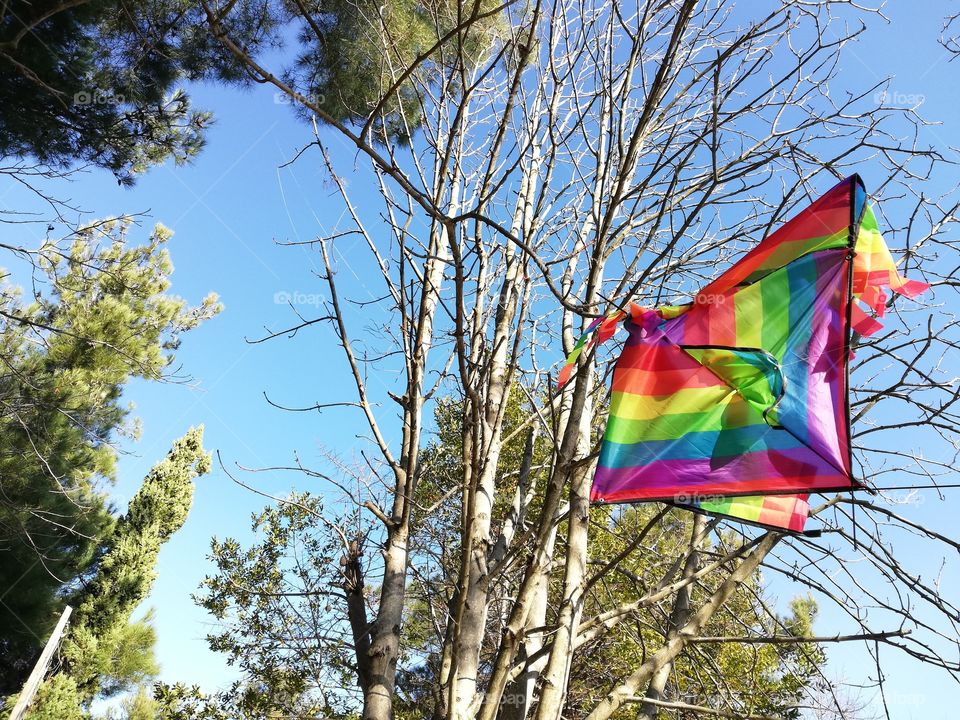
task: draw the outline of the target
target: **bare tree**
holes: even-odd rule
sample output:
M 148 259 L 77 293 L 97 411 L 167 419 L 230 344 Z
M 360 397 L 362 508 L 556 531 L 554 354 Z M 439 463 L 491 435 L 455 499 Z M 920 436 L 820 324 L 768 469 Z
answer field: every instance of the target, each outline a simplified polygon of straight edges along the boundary
M 848 2 L 788 2 L 740 7 L 722 1 L 666 0 L 633 3 L 537 0 L 525 5 L 456 4 L 456 26 L 410 63 L 395 49 L 386 12 L 369 21 L 384 34 L 383 67 L 392 84 L 382 101 L 354 111 L 369 119 L 354 126 L 330 116 L 292 74 L 247 51 L 231 34 L 247 2 L 204 3 L 211 34 L 253 78 L 289 96 L 320 123 L 309 146 L 329 174 L 346 214 L 336 230 L 315 240 L 328 296 L 326 312 L 270 334 L 271 338 L 332 322 L 355 384 L 354 397 L 329 399 L 359 409 L 370 433 L 360 468 L 301 469 L 340 487 L 341 496 L 380 523 L 369 533 L 342 535 L 345 599 L 339 645 L 354 648 L 355 680 L 365 719 L 392 718 L 398 675 L 423 662 L 404 653 L 404 625 L 418 612 L 432 634 L 436 663 L 428 679 L 434 718 L 608 718 L 635 702 L 641 715 L 755 717 L 732 693 L 697 703 L 671 694 L 681 658 L 693 658 L 718 683 L 709 648 L 855 641 L 892 647 L 957 676 L 958 608 L 894 550 L 907 533 L 938 555 L 953 556 L 960 543 L 885 504 L 887 495 L 830 496 L 814 512 L 828 529 L 821 540 L 756 531 L 733 535 L 717 522 L 703 523 L 634 581 L 642 593 L 621 605 L 602 594 L 618 563 L 589 555 L 590 532 L 631 537 L 619 559 L 655 552 L 667 528 L 661 515 L 644 531 L 626 535 L 618 513 L 597 516 L 588 503 L 608 368 L 589 354 L 562 395 L 554 395 L 551 371 L 587 321 L 629 300 L 659 305 L 688 295 L 837 179 L 863 168 L 886 216 L 887 235 L 905 270 L 934 284 L 930 307 L 891 301 L 888 330 L 857 347 L 853 409 L 864 477 L 932 486 L 957 467 L 956 384 L 941 357 L 956 350 L 957 323 L 946 307 L 955 292 L 956 243 L 948 238 L 958 205 L 923 190 L 941 155 L 917 141 L 918 115 L 884 105 L 881 85 L 853 88 L 840 68 L 845 46 L 876 16 Z M 774 607 L 766 613 L 768 633 L 713 638 L 704 632 L 761 568 L 842 609 L 851 624 L 811 640 L 783 633 Z M 585 696 L 571 697 L 571 679 L 599 641 L 631 624 L 649 607 L 669 618 L 637 663 Z M 461 424 L 458 483 L 426 499 L 420 491 L 436 474 L 426 455 L 431 411 L 440 396 L 455 396 Z M 359 318 L 338 279 L 345 241 L 378 276 Z M 390 96 L 413 88 L 423 111 L 409 144 L 392 139 L 383 116 Z M 456 534 L 433 548 L 417 534 L 440 513 L 454 513 Z M 287 22 L 322 39 L 323 19 L 314 5 L 297 2 Z M 339 169 L 326 149 L 332 135 L 350 140 L 362 163 Z M 519 473 L 507 477 L 498 469 L 506 445 L 531 438 Z M 344 174 L 378 189 L 382 207 L 364 207 L 352 198 Z M 926 449 L 922 454 L 890 439 L 911 427 Z M 512 395 L 534 409 L 520 422 L 507 422 Z M 384 391 L 374 380 L 387 369 L 399 372 L 400 386 Z M 535 441 L 549 448 L 531 476 Z M 487 50 L 478 63 L 465 49 L 481 41 Z M 830 710 L 845 717 L 846 699 L 834 695 Z M 492 27 L 479 21 L 495 11 L 503 22 Z

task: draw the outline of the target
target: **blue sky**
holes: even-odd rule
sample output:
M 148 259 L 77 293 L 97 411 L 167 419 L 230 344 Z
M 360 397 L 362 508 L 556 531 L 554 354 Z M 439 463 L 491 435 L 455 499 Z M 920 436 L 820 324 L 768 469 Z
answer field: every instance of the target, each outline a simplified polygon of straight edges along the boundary
M 192 166 L 155 168 L 132 189 L 120 188 L 110 175 L 94 170 L 72 183 L 48 185 L 47 190 L 88 210 L 90 218 L 139 211 L 150 213 L 132 239 L 145 240 L 152 223 L 161 222 L 176 232 L 169 246 L 176 269 L 172 291 L 195 303 L 211 290 L 219 293 L 226 308 L 221 315 L 186 337 L 177 359 L 196 382 L 189 386 L 133 383 L 126 393 L 143 425 L 142 440 L 126 447 L 114 496 L 122 509 L 148 469 L 190 425 L 205 424 L 207 447 L 220 452 L 227 467 L 289 465 L 296 451 L 306 465 L 320 466 L 325 447 L 348 453 L 364 429 L 351 409 L 333 409 L 322 414 L 291 414 L 269 407 L 262 393 L 282 404 L 300 405 L 352 399 L 351 386 L 332 333 L 321 324 L 293 338 L 255 344 L 247 342 L 294 320 L 284 300 L 291 297 L 305 315 L 322 309 L 315 304 L 323 290 L 316 274 L 319 259 L 310 247 L 281 247 L 277 242 L 306 240 L 335 225 L 342 209 L 317 161 L 308 158 L 291 167 L 279 169 L 310 136 L 310 130 L 267 87 L 249 91 L 197 85 L 190 90 L 196 104 L 212 110 L 216 117 L 206 149 Z M 249 537 L 249 515 L 265 501 L 239 487 L 217 468 L 197 484 L 194 508 L 184 528 L 164 548 L 149 605 L 155 607 L 162 680 L 195 683 L 212 690 L 232 677 L 222 658 L 208 651 L 203 638 L 210 628 L 207 616 L 189 598 L 210 568 L 205 558 L 211 536 Z M 849 49 L 836 87 L 861 87 L 891 76 L 890 92 L 907 104 L 921 100 L 920 113 L 941 124 L 924 129 L 925 138 L 957 162 L 960 158 L 949 146 L 960 147 L 960 61 L 951 62 L 936 40 L 951 3 L 898 3 L 888 8 L 889 25 L 874 19 L 867 33 Z M 960 699 L 958 687 L 945 677 L 884 652 L 897 702 L 890 707 L 894 718 L 947 718 L 955 715 L 952 700 Z M 949 506 L 928 492 L 922 504 L 906 506 L 912 517 L 950 531 Z M 831 670 L 857 678 L 871 672 L 859 651 L 831 648 Z M 303 477 L 273 473 L 256 477 L 259 487 L 281 495 L 290 488 L 324 490 Z M 22 209 L 37 208 L 37 200 L 15 185 L 0 185 L 0 207 Z M 42 238 L 44 226 L 0 227 L 0 240 L 35 244 Z M 350 291 L 361 292 L 364 268 L 348 257 L 341 265 L 340 279 Z M 341 167 L 349 167 L 353 153 L 332 131 L 325 134 Z M 821 621 L 824 628 L 853 631 L 829 614 Z M 360 184 L 350 189 L 361 203 L 365 192 Z M 950 189 L 932 185 L 930 195 Z M 392 379 L 388 371 L 381 379 L 388 386 Z M 947 497 L 956 506 L 960 493 Z

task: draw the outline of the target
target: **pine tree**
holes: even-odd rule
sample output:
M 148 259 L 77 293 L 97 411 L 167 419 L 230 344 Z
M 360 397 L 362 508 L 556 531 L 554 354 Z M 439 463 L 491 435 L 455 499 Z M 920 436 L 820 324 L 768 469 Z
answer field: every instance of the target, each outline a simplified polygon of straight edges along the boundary
M 186 73 L 183 35 L 177 25 L 187 9 L 181 2 L 162 0 L 60 2 L 56 0 L 15 0 L 5 4 L 0 19 L 0 157 L 35 158 L 45 166 L 60 168 L 83 162 L 111 170 L 121 183 L 128 184 L 147 167 L 172 158 L 179 163 L 190 159 L 202 146 L 209 114 L 193 110 L 186 95 L 176 85 Z
M 176 441 L 165 459 L 154 466 L 129 504 L 127 513 L 117 521 L 93 577 L 77 598 L 77 609 L 61 650 L 63 665 L 59 673 L 45 683 L 28 717 L 34 720 L 63 716 L 57 714 L 86 707 L 94 697 L 112 695 L 142 684 L 157 673 L 153 655 L 154 634 L 148 618 L 131 623 L 131 615 L 147 596 L 156 576 L 155 566 L 161 547 L 185 522 L 192 503 L 194 479 L 210 470 L 210 456 L 202 447 L 203 428 L 198 426 Z
M 168 293 L 172 266 L 164 245 L 171 232 L 158 225 L 147 244 L 138 247 L 127 245 L 128 222 L 110 221 L 78 232 L 66 248 L 44 254 L 37 280 L 46 275 L 47 282 L 36 286 L 42 291 L 30 304 L 19 300 L 16 288 L 0 284 L 0 555 L 0 588 L 9 589 L 0 608 L 0 696 L 19 691 L 67 596 L 89 579 L 115 520 L 102 487 L 114 479 L 116 454 L 113 444 L 118 435 L 129 434 L 128 408 L 121 404 L 121 392 L 130 378 L 163 379 L 181 335 L 220 310 L 214 295 L 195 308 Z
M 117 666 L 117 650 L 122 647 L 130 617 L 139 604 L 145 599 L 155 578 L 155 567 L 161 546 L 185 523 L 192 502 L 194 478 L 210 471 L 210 457 L 202 447 L 203 428 L 198 426 L 176 441 L 165 459 L 155 465 L 130 503 L 126 514 L 118 521 L 93 579 L 86 588 L 78 605 L 74 622 L 63 649 L 68 674 L 74 677 L 82 691 L 90 697 L 104 687 L 102 678 L 110 676 Z

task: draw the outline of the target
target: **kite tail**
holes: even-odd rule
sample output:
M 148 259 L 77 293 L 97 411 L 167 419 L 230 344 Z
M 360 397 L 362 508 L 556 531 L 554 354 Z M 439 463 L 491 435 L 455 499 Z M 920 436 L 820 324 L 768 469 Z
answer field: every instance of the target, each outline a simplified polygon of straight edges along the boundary
M 579 339 L 568 357 L 564 366 L 560 371 L 557 382 L 557 390 L 562 389 L 571 377 L 578 359 L 584 350 L 588 350 L 604 342 L 615 334 L 619 323 L 627 316 L 627 312 L 622 309 L 618 309 L 607 315 L 595 319 L 588 327 L 584 333 Z
M 909 280 L 900 275 L 893 258 L 880 232 L 872 207 L 868 205 L 865 209 L 855 246 L 852 295 L 872 311 L 876 317 L 869 316 L 857 302 L 852 307 L 852 330 L 863 336 L 871 336 L 884 326 L 878 319 L 884 316 L 888 297 L 882 288 L 887 287 L 893 292 L 912 299 L 929 289 L 929 285 L 917 280 Z

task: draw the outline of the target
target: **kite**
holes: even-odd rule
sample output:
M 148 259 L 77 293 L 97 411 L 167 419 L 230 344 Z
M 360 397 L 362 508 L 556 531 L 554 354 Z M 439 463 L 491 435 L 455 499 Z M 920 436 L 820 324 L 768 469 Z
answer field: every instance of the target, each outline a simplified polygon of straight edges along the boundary
M 881 235 L 861 179 L 855 175 L 843 181 L 766 238 L 685 305 L 647 308 L 633 303 L 593 322 L 577 343 L 559 377 L 560 388 L 570 379 L 579 355 L 613 336 L 621 324 L 629 335 L 614 369 L 609 414 L 591 493 L 592 503 L 663 501 L 764 526 L 801 532 L 808 515 L 808 494 L 863 488 L 852 472 L 848 366 L 853 335 L 868 336 L 879 330 L 888 298 L 883 288 L 912 299 L 929 286 L 901 276 Z

